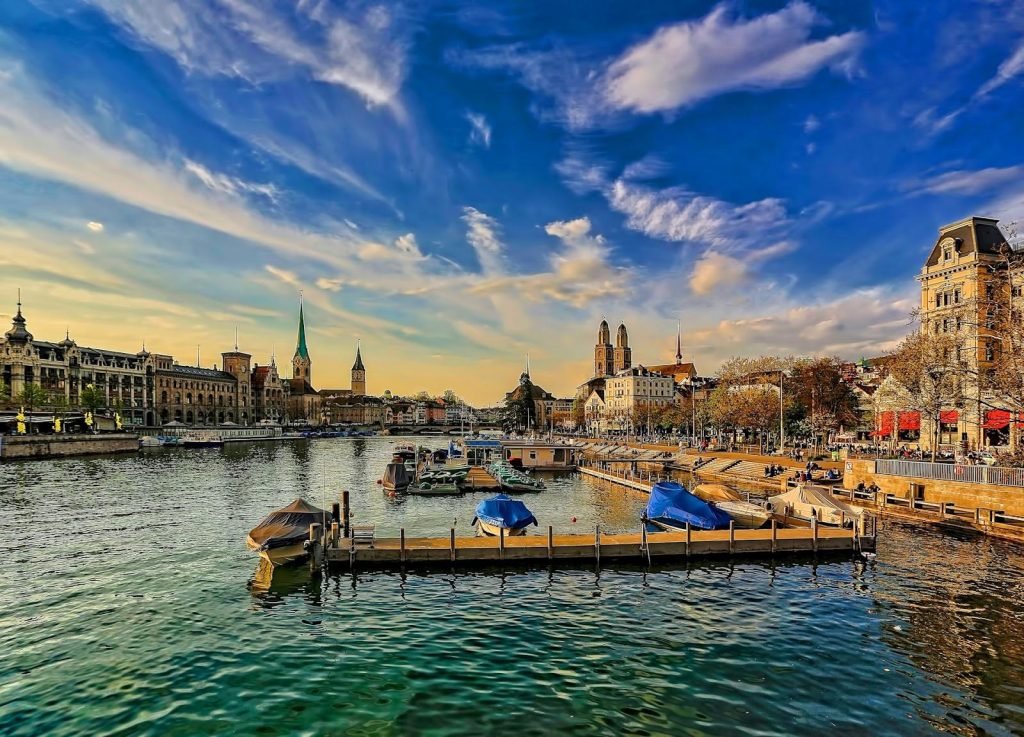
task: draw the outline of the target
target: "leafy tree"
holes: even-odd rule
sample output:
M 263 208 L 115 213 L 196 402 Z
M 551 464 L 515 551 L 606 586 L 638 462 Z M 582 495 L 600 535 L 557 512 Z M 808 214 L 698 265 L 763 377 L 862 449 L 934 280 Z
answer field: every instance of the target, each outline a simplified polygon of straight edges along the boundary
M 93 384 L 88 384 L 81 392 L 79 400 L 82 407 L 86 410 L 95 414 L 98 410 L 106 405 L 106 398 L 104 392 Z
M 843 380 L 840 361 L 836 358 L 820 357 L 799 359 L 794 361 L 790 374 L 784 381 L 784 393 L 799 406 L 798 411 L 791 414 L 791 421 L 803 419 L 812 437 L 817 437 L 827 431 L 854 424 L 858 421 L 857 410 L 857 400 L 850 385 Z
M 2 378 L 0 378 L 0 403 L 6 403 L 10 398 L 10 388 Z
M 422 390 L 415 394 L 413 398 L 416 402 L 417 401 L 423 402 L 432 400 L 434 398 L 427 391 Z
M 507 431 L 532 429 L 536 426 L 537 414 L 533 396 L 533 385 L 529 377 L 525 373 L 520 379 L 520 384 L 506 399 L 501 418 L 502 425 Z
M 446 404 L 457 405 L 461 405 L 465 402 L 451 389 L 446 389 L 441 398 Z
M 36 407 L 46 403 L 48 395 L 44 388 L 37 384 L 26 384 L 22 390 L 14 400 L 30 412 Z

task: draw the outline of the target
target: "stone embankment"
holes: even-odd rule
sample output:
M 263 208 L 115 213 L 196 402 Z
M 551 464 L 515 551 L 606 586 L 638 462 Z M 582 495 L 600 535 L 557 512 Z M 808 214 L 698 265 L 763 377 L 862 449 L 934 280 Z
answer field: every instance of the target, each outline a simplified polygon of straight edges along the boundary
M 0 436 L 0 460 L 4 461 L 38 459 L 45 459 L 89 455 L 102 455 L 135 452 L 140 448 L 138 435 L 131 433 L 111 433 L 102 434 Z

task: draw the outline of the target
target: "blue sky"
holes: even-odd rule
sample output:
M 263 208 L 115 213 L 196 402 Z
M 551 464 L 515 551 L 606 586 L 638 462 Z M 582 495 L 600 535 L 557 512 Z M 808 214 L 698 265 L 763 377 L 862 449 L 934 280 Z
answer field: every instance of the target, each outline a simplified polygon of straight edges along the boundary
M 232 345 L 234 329 L 258 362 L 291 358 L 298 291 L 304 294 L 316 386 L 347 386 L 355 340 L 361 337 L 371 392 L 458 389 L 478 404 L 496 401 L 516 377 L 528 351 L 537 382 L 563 395 L 589 375 L 597 322 L 626 320 L 636 361 L 663 362 L 674 353 L 675 323 L 682 321 L 684 352 L 706 374 L 731 354 L 831 353 L 849 358 L 879 352 L 906 333 L 918 292 L 913 278 L 942 224 L 976 213 L 1011 221 L 1024 216 L 1024 1 L 908 2 L 431 3 L 395 4 L 251 0 L 10 0 L 0 5 L 0 294 L 23 290 L 31 330 L 44 339 L 70 330 L 79 342 L 129 350 L 141 345 L 194 362 L 198 344 L 204 366 Z

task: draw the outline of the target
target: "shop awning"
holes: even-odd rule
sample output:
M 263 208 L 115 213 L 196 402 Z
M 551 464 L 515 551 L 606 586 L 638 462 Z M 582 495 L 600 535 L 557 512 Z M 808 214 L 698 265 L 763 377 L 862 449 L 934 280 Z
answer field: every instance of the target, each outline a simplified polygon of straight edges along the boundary
M 871 434 L 882 437 L 892 435 L 894 421 L 894 412 L 890 411 L 885 411 L 880 414 L 879 419 L 879 427 Z
M 1002 429 L 1007 427 L 1010 422 L 1011 413 L 1006 410 L 987 410 L 986 417 L 983 427 L 986 429 Z
M 909 411 L 899 413 L 899 430 L 904 431 L 920 430 L 921 423 L 920 416 L 920 412 L 916 411 Z
M 940 422 L 944 424 L 957 424 L 959 420 L 959 414 L 958 410 L 940 411 Z

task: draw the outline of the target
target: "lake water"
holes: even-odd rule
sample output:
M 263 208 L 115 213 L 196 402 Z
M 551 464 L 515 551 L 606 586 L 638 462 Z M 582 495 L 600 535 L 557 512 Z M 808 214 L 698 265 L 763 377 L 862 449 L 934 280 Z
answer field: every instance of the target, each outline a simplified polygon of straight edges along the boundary
M 823 734 L 1024 733 L 1024 547 L 982 538 L 963 538 L 884 521 L 876 560 L 706 562 L 648 569 L 620 565 L 398 574 L 368 572 L 312 578 L 304 567 L 278 573 L 266 592 L 249 587 L 257 565 L 243 538 L 263 515 L 301 495 L 318 504 L 350 488 L 356 521 L 376 523 L 379 533 L 444 534 L 452 523 L 465 535 L 481 494 L 453 498 L 388 500 L 376 485 L 393 441 L 374 438 L 315 440 L 191 451 L 159 450 L 129 457 L 18 463 L 0 466 L 0 735 L 242 735 L 561 734 Z M 523 497 L 541 522 L 562 530 L 636 530 L 643 497 L 570 476 L 552 480 L 544 493 Z

